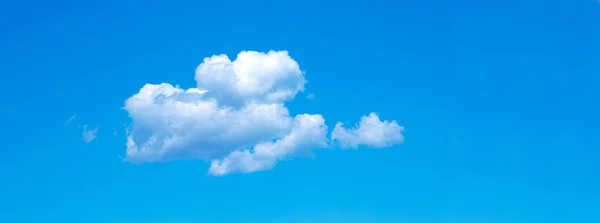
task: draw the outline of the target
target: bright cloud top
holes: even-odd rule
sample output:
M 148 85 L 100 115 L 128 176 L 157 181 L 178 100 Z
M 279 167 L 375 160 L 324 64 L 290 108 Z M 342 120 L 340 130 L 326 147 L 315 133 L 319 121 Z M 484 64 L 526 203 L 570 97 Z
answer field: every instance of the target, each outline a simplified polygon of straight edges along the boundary
M 330 141 L 327 137 L 328 129 L 321 114 L 300 114 L 292 117 L 284 103 L 293 99 L 299 92 L 303 91 L 306 80 L 297 62 L 290 57 L 287 51 L 272 51 L 265 53 L 250 51 L 241 51 L 233 62 L 225 55 L 216 55 L 206 59 L 197 67 L 195 77 L 197 88 L 183 89 L 167 83 L 157 84 L 147 84 L 125 102 L 125 108 L 133 122 L 127 136 L 126 160 L 136 163 L 167 161 L 181 159 L 203 159 L 210 162 L 209 175 L 224 175 L 232 173 L 246 173 L 271 169 L 281 160 L 287 157 L 311 154 L 313 149 L 330 147 Z M 361 146 L 384 147 L 402 143 L 403 139 L 402 134 L 403 128 L 394 121 L 380 121 L 376 114 L 374 113 L 362 118 L 357 130 L 348 130 L 338 123 L 331 136 L 341 147 L 354 147 Z

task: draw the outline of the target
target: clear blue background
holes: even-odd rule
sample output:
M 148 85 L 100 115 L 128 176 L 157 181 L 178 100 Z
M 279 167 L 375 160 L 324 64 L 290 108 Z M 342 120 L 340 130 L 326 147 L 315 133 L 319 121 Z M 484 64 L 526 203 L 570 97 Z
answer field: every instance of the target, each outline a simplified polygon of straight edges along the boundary
M 600 222 L 600 8 L 595 0 L 523 0 L 301 1 L 115 1 L 67 1 L 5 0 L 0 3 L 0 93 L 2 97 L 0 113 L 0 222 L 65 223 L 197 223 L 201 222 L 372 223 L 547 223 Z M 165 82 L 193 88 L 195 67 L 207 56 L 224 53 L 234 57 L 240 50 L 288 50 L 308 74 L 307 91 L 316 94 L 312 101 L 301 95 L 289 105 L 292 112 L 322 113 L 331 128 L 337 120 L 352 122 L 374 110 L 383 119 L 396 119 L 407 128 L 405 144 L 390 149 L 326 150 L 317 152 L 316 159 L 297 159 L 280 163 L 273 171 L 217 178 L 204 175 L 209 165 L 199 160 L 137 165 L 120 161 L 125 151 L 124 125 L 130 122 L 122 107 L 125 99 L 137 92 L 143 84 Z M 86 145 L 81 139 L 81 125 L 100 126 L 97 139 Z M 65 127 L 64 122 L 75 113 L 78 118 Z

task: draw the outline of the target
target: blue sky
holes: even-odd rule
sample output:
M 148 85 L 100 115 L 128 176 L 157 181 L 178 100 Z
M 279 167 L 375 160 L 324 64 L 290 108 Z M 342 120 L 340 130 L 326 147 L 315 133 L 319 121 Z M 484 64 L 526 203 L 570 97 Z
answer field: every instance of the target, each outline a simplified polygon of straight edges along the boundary
M 600 218 L 600 129 L 600 107 L 596 96 L 600 94 L 600 5 L 595 0 L 415 1 L 108 1 L 98 2 L 26 0 L 0 3 L 0 64 L 3 104 L 0 114 L 2 144 L 0 158 L 0 222 L 181 223 L 214 222 L 240 223 L 244 222 L 447 223 L 503 223 L 598 222 Z M 315 150 L 314 158 L 292 157 L 269 170 L 218 177 L 207 175 L 210 163 L 191 158 L 138 164 L 123 161 L 127 151 L 125 128 L 133 123 L 124 104 L 146 84 L 168 83 L 186 88 L 196 87 L 195 70 L 205 57 L 226 53 L 233 60 L 242 50 L 286 50 L 306 74 L 305 90 L 286 105 L 292 115 L 301 113 L 322 114 L 330 132 L 338 121 L 350 127 L 363 116 L 375 111 L 382 120 L 395 120 L 405 128 L 405 143 L 381 149 L 364 148 Z M 83 125 L 88 130 L 98 130 L 93 140 L 86 144 Z M 65 124 L 75 114 L 76 118 Z

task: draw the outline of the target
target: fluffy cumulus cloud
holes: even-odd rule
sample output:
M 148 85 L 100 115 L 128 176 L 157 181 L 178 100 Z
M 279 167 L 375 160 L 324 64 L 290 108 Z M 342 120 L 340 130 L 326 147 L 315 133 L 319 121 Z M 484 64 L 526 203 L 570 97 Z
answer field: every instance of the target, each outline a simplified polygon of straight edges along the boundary
M 396 121 L 381 121 L 376 113 L 371 113 L 367 116 L 363 116 L 358 124 L 355 128 L 348 129 L 344 127 L 342 123 L 337 123 L 331 134 L 331 139 L 342 148 L 356 148 L 360 146 L 364 146 L 376 148 L 381 148 L 403 143 L 404 139 L 403 135 L 399 133 L 404 132 L 404 127 L 399 125 Z
M 250 51 L 242 51 L 233 61 L 226 55 L 217 55 L 207 58 L 197 67 L 195 77 L 197 87 L 185 89 L 167 83 L 157 84 L 147 84 L 137 93 L 126 100 L 124 108 L 132 119 L 132 125 L 127 134 L 127 143 L 126 160 L 136 163 L 151 162 L 159 162 L 182 159 L 202 159 L 211 163 L 208 173 L 214 175 L 224 175 L 232 173 L 246 173 L 271 169 L 281 160 L 290 157 L 312 154 L 313 149 L 326 148 L 336 145 L 343 147 L 356 147 L 360 145 L 375 147 L 385 147 L 403 142 L 402 134 L 403 128 L 394 121 L 381 121 L 374 113 L 362 118 L 357 129 L 346 129 L 338 122 L 329 139 L 325 119 L 319 114 L 300 114 L 292 116 L 284 104 L 303 91 L 306 80 L 297 62 L 289 56 L 288 51 L 271 51 L 266 53 Z

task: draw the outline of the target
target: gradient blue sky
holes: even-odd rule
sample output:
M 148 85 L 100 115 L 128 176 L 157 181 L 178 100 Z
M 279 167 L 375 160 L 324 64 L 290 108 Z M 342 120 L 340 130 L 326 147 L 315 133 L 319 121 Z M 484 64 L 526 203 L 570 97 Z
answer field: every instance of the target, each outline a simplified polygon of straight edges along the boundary
M 2 105 L 0 112 L 0 222 L 99 223 L 199 223 L 204 222 L 311 223 L 547 223 L 600 222 L 600 89 L 600 4 L 593 0 L 323 1 L 131 1 L 127 0 L 98 2 L 21 0 L 0 2 L 0 62 Z M 354 121 L 373 110 L 383 119 L 397 119 L 406 129 L 405 144 L 385 149 L 331 150 L 316 151 L 316 159 L 301 158 L 283 162 L 271 171 L 218 177 L 206 176 L 207 163 L 193 160 L 135 165 L 120 160 L 125 153 L 125 126 L 131 122 L 123 108 L 125 99 L 137 92 L 143 84 L 167 82 L 185 87 L 194 87 L 194 70 L 204 57 L 224 53 L 233 58 L 241 50 L 287 50 L 307 73 L 307 92 L 315 94 L 311 101 L 301 95 L 289 105 L 291 112 L 323 113 L 330 128 L 337 121 Z M 87 145 L 82 139 L 82 125 L 99 126 L 97 138 Z M 68 125 L 63 125 L 73 114 L 78 117 Z

